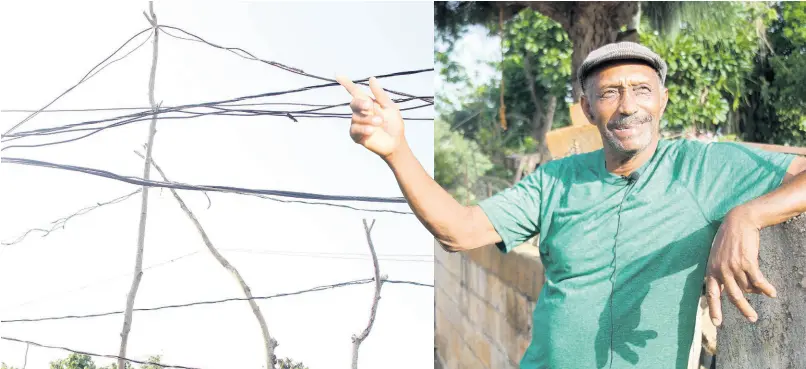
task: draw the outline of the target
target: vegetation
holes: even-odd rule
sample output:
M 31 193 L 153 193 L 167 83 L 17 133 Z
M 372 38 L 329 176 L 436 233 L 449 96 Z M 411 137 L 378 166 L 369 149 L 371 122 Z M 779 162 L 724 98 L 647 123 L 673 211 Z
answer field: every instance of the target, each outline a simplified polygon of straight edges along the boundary
M 664 134 L 673 135 L 694 131 L 726 139 L 801 146 L 806 145 L 806 19 L 806 2 L 751 2 L 699 3 L 656 2 L 618 3 L 532 3 L 531 9 L 517 2 L 443 2 L 435 4 L 436 47 L 435 56 L 443 80 L 461 87 L 458 106 L 439 104 L 436 138 L 436 179 L 462 201 L 484 197 L 491 182 L 499 186 L 513 177 L 504 164 L 510 154 L 528 154 L 545 150 L 545 132 L 569 124 L 569 106 L 579 99 L 579 91 L 573 82 L 576 68 L 590 50 L 616 40 L 632 40 L 648 46 L 660 54 L 670 66 L 666 85 L 670 91 L 670 103 L 661 123 Z M 484 61 L 498 72 L 500 76 L 488 81 L 471 81 L 465 68 L 453 58 L 455 45 L 471 27 L 483 27 L 491 37 L 501 38 L 501 59 Z M 589 18 L 587 22 L 568 23 L 569 12 L 580 18 Z M 613 20 L 620 27 L 614 31 L 613 24 L 605 25 L 600 18 Z M 605 13 L 590 12 L 594 6 Z M 577 23 L 586 23 L 584 32 Z M 437 92 L 440 103 L 446 99 Z
M 71 353 L 67 358 L 51 362 L 50 369 L 117 369 L 117 364 L 113 363 L 107 366 L 101 367 L 97 367 L 91 356 L 82 354 Z M 301 362 L 296 362 L 288 358 L 284 358 L 277 361 L 278 369 L 310 369 Z M 151 356 L 146 361 L 151 364 L 138 365 L 136 369 L 160 369 L 163 367 L 154 364 L 161 364 L 161 356 Z M 0 363 L 0 369 L 19 369 L 21 368 L 11 367 L 4 363 Z M 134 369 L 135 367 L 127 362 L 126 369 Z

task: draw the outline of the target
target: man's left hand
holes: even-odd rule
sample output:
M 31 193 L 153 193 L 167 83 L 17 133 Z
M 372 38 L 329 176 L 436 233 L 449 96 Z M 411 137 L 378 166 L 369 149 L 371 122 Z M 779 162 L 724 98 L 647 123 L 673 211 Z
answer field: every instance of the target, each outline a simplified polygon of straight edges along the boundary
M 776 290 L 761 273 L 758 262 L 760 230 L 753 221 L 749 213 L 739 206 L 727 214 L 713 242 L 710 255 L 706 277 L 707 298 L 711 319 L 715 326 L 719 326 L 722 321 L 721 296 L 722 292 L 726 292 L 731 302 L 753 323 L 758 319 L 758 315 L 745 298 L 744 293 L 750 293 L 763 294 L 774 299 L 776 295 Z

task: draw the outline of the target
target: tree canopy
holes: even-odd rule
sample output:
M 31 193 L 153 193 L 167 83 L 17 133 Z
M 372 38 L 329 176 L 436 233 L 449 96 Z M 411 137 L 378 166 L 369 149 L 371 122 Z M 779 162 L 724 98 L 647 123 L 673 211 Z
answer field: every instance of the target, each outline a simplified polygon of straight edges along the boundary
M 435 3 L 436 50 L 435 57 L 443 80 L 461 87 L 458 107 L 438 103 L 437 109 L 441 120 L 437 125 L 436 157 L 449 156 L 454 160 L 437 160 L 436 173 L 452 173 L 438 179 L 456 194 L 471 192 L 483 197 L 483 187 L 465 180 L 464 170 L 451 163 L 472 157 L 479 165 L 470 177 L 482 182 L 491 177 L 506 180 L 511 177 L 504 164 L 508 155 L 532 153 L 541 149 L 547 129 L 569 125 L 569 107 L 577 98 L 572 81 L 578 64 L 579 42 L 610 42 L 631 37 L 659 53 L 670 66 L 666 86 L 670 92 L 670 102 L 661 122 L 663 133 L 673 137 L 689 131 L 709 132 L 723 139 L 806 146 L 806 10 L 806 2 L 725 2 L 709 9 L 675 2 L 637 3 L 635 10 L 611 5 L 606 11 L 625 13 L 613 18 L 619 32 L 613 32 L 614 26 L 588 30 L 590 34 L 581 34 L 562 22 L 568 11 L 576 12 L 577 17 L 593 16 L 583 9 L 586 3 L 523 6 L 521 2 L 505 2 L 501 8 L 496 3 L 478 2 L 446 3 Z M 454 57 L 455 45 L 471 27 L 481 27 L 501 42 L 501 59 L 485 61 L 498 72 L 498 78 L 472 83 L 464 67 Z M 450 149 L 444 151 L 439 142 L 451 142 Z M 500 102 L 503 85 L 503 110 Z

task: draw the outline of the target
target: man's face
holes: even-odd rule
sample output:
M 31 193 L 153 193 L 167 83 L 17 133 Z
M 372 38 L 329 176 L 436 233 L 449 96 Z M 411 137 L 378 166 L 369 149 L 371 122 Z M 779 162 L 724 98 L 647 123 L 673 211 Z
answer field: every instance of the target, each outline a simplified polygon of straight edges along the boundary
M 581 99 L 582 107 L 592 123 L 598 127 L 605 145 L 627 157 L 633 157 L 647 148 L 659 137 L 659 122 L 668 100 L 668 90 L 660 84 L 660 79 L 655 70 L 647 65 L 634 62 L 624 62 L 604 67 L 587 78 L 584 95 Z

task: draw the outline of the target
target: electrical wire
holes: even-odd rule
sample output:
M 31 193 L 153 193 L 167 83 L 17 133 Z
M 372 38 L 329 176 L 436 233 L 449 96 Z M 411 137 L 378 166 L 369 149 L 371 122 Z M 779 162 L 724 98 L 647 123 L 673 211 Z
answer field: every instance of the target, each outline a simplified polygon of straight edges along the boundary
M 164 120 L 197 118 L 202 116 L 213 115 L 246 117 L 263 116 L 272 116 L 288 118 L 297 123 L 299 118 L 350 118 L 352 114 L 341 113 L 303 112 L 290 112 L 271 110 L 260 110 L 228 109 L 212 106 L 217 111 L 207 112 L 194 112 L 183 110 L 176 111 L 171 113 L 176 113 L 189 114 L 185 116 L 159 116 L 155 119 L 166 119 Z M 150 121 L 152 117 L 143 116 L 136 118 L 132 118 L 100 127 L 78 128 L 70 128 L 65 126 L 52 128 L 64 128 L 61 130 L 43 130 L 39 132 L 27 133 L 14 137 L 7 138 L 3 142 L 12 141 L 23 137 L 51 135 L 86 131 L 91 131 L 88 134 L 70 139 L 61 141 L 54 141 L 40 144 L 24 145 L 10 145 L 3 148 L 3 150 L 14 148 L 51 146 L 76 141 L 93 135 L 109 128 L 114 128 L 138 122 L 146 121 Z M 409 117 L 404 119 L 412 121 L 425 120 L 430 121 L 434 118 Z M 91 124 L 113 120 L 118 118 L 108 118 L 100 120 L 84 123 Z M 422 105 L 400 110 L 408 110 L 416 108 L 421 108 L 428 105 Z M 333 107 L 329 106 L 322 109 Z
M 379 197 L 336 195 L 332 195 L 276 190 L 252 189 L 226 186 L 192 185 L 175 182 L 164 182 L 144 179 L 137 177 L 120 175 L 102 170 L 69 165 L 65 165 L 29 159 L 9 157 L 3 157 L 0 162 L 11 164 L 18 164 L 51 168 L 79 172 L 116 180 L 141 186 L 179 189 L 184 190 L 201 191 L 222 192 L 244 194 L 257 194 L 306 199 L 338 201 L 351 201 L 381 203 L 406 203 L 406 199 L 402 197 Z
M 20 132 L 8 135 L 10 137 L 14 137 L 49 134 L 54 132 L 59 133 L 64 132 L 68 129 L 83 126 L 113 121 L 126 118 L 135 118 L 150 117 L 154 115 L 176 112 L 184 113 L 205 114 L 210 113 L 189 112 L 188 109 L 201 108 L 224 109 L 228 111 L 247 112 L 247 113 L 285 116 L 288 114 L 300 115 L 298 114 L 311 114 L 332 108 L 344 106 L 348 106 L 349 102 L 345 103 L 326 105 L 316 105 L 315 109 L 293 110 L 260 110 L 238 109 L 227 109 L 236 106 L 253 105 L 251 104 L 234 104 L 230 105 L 206 102 L 201 103 L 161 108 L 154 110 L 148 109 L 135 113 L 107 118 L 87 121 L 60 126 L 41 128 L 33 130 Z M 416 109 L 433 105 L 431 104 L 424 104 L 419 106 L 404 108 L 400 111 Z M 326 115 L 332 115 L 340 117 L 350 117 L 352 114 L 338 113 L 327 113 Z M 402 102 L 410 101 L 411 97 L 399 100 Z M 403 118 L 406 119 L 417 119 L 424 120 L 423 118 Z M 90 111 L 88 110 L 73 110 L 76 111 Z M 434 118 L 426 118 L 430 121 Z M 6 138 L 3 142 L 9 141 Z
M 65 95 L 86 81 L 97 68 L 110 59 L 134 39 L 144 33 L 152 29 L 152 26 L 137 33 L 129 39 L 111 54 L 104 59 L 87 72 L 83 78 L 77 83 L 63 92 L 54 99 L 39 110 L 44 110 Z M 9 134 L 14 130 L 31 119 L 38 114 L 38 111 L 31 114 L 5 132 L 1 137 L 3 137 Z
M 336 82 L 336 80 L 304 72 L 303 70 L 287 66 L 283 64 L 258 58 L 254 55 L 244 49 L 220 46 L 212 43 L 198 36 L 180 28 L 167 25 L 160 25 L 159 27 L 166 35 L 184 40 L 201 42 L 213 47 L 229 51 L 243 58 L 261 62 L 290 72 L 296 74 L 319 80 L 331 82 Z M 190 39 L 176 36 L 164 30 L 165 28 L 177 30 L 196 39 Z M 414 97 L 414 95 L 388 89 L 385 89 L 387 92 L 401 96 Z M 428 102 L 433 104 L 433 98 L 420 100 Z M 239 54 L 235 51 L 239 51 L 247 55 L 246 56 Z M 367 85 L 366 81 L 356 83 Z
M 101 278 L 71 290 L 63 290 L 55 294 L 51 293 L 45 294 L 19 304 L 0 307 L 0 311 L 5 310 L 13 309 L 32 304 L 32 303 L 51 300 L 55 297 L 59 297 L 73 295 L 88 288 L 132 275 L 134 273 L 125 273 Z M 197 250 L 177 257 L 144 267 L 143 272 L 147 270 L 158 268 L 186 258 L 200 253 L 206 250 Z
M 107 111 L 137 110 L 153 112 L 151 108 L 145 107 L 111 107 L 107 108 L 92 108 L 70 109 L 56 109 L 40 110 L 39 113 L 46 113 L 57 112 L 61 113 L 66 112 L 84 112 Z M 328 107 L 337 105 L 335 104 L 315 104 L 292 102 L 264 102 L 260 103 L 228 104 L 217 105 L 215 106 L 230 107 L 253 106 L 270 106 L 274 105 L 285 106 Z M 410 101 L 415 99 L 430 98 L 434 98 L 431 96 L 417 96 L 419 97 L 398 98 L 392 100 L 396 103 L 401 103 Z M 6 109 L 0 111 L 0 113 L 16 113 L 35 112 L 38 110 L 14 109 Z M 431 102 L 423 105 L 428 106 L 433 105 Z
M 374 283 L 374 278 L 369 278 L 337 283 L 336 284 L 324 285 L 302 290 L 265 296 L 254 296 L 250 298 L 239 297 L 216 300 L 202 301 L 182 304 L 166 305 L 148 308 L 136 308 L 132 311 L 154 311 L 203 305 L 209 305 L 237 301 L 260 300 L 266 300 L 281 297 L 292 296 L 344 287 L 372 283 Z M 12 319 L 0 321 L 0 323 L 9 323 L 36 322 L 57 320 L 93 318 L 114 315 L 118 315 L 124 313 L 124 311 L 114 311 L 110 312 L 80 315 L 70 315 L 50 317 Z M 433 285 L 414 281 L 396 280 L 383 280 L 383 283 L 398 284 L 404 284 L 422 287 L 434 287 Z
M 308 205 L 320 205 L 334 207 L 345 208 L 351 210 L 358 211 L 382 213 L 388 213 L 402 215 L 414 215 L 414 213 L 409 211 L 400 211 L 388 209 L 372 209 L 355 207 L 348 205 L 323 202 L 313 202 L 301 200 L 286 200 L 266 195 L 256 194 L 242 194 L 244 195 L 257 197 L 268 200 L 283 203 L 296 203 Z
M 82 355 L 115 359 L 122 359 L 126 361 L 138 364 L 156 366 L 164 368 L 191 369 L 200 369 L 191 367 L 147 362 L 114 355 L 96 354 L 72 349 L 64 347 L 47 345 L 29 341 L 8 337 L 0 337 L 0 339 L 31 345 L 44 348 L 58 349 Z
M 257 254 L 277 256 L 304 257 L 330 259 L 357 260 L 367 260 L 371 259 L 370 255 L 362 254 L 336 253 L 306 252 L 287 251 L 275 250 L 262 250 L 242 249 L 224 248 L 219 251 L 226 251 L 253 254 Z M 416 262 L 433 263 L 433 255 L 400 255 L 396 256 L 384 255 L 378 255 L 378 261 L 408 262 Z M 431 259 L 422 259 L 426 257 Z
M 202 103 L 182 105 L 169 108 L 161 108 L 156 111 L 145 111 L 109 118 L 89 121 L 54 127 L 43 128 L 6 135 L 2 142 L 7 142 L 27 136 L 52 134 L 54 131 L 59 133 L 80 131 L 88 129 L 70 129 L 76 127 L 124 119 L 126 119 L 103 127 L 91 128 L 92 132 L 75 138 L 60 141 L 29 145 L 11 145 L 1 148 L 2 151 L 13 148 L 28 148 L 48 146 L 72 142 L 89 137 L 106 129 L 149 119 L 155 114 L 161 114 L 169 112 L 177 112 L 197 115 L 180 117 L 159 117 L 159 119 L 181 119 L 192 118 L 204 115 L 229 115 L 222 112 L 197 113 L 184 111 L 186 109 L 203 107 L 214 108 L 218 105 L 262 97 L 275 96 L 338 85 L 338 83 L 325 84 L 308 86 L 291 90 L 280 91 L 248 96 L 244 96 L 232 99 Z M 296 122 L 295 116 L 307 118 L 347 118 L 352 114 L 328 113 L 317 114 L 316 111 L 348 104 L 337 104 L 331 106 L 305 110 L 287 111 L 254 111 L 244 110 L 245 116 L 263 115 L 286 116 Z M 421 73 L 429 70 L 415 70 L 392 73 L 377 77 L 383 78 Z M 409 120 L 423 120 L 432 121 L 434 118 L 403 118 Z
M 433 288 L 434 286 L 433 284 L 429 284 L 425 283 L 412 281 L 392 280 L 384 280 L 383 283 L 398 284 L 404 284 L 423 287 L 428 287 Z
M 63 92 L 50 102 L 40 109 L 31 114 L 5 132 L 2 137 L 8 136 L 13 131 L 23 124 L 30 120 L 35 116 L 81 84 L 102 70 L 107 66 L 124 58 L 143 45 L 145 41 L 136 47 L 131 51 L 122 57 L 113 61 L 96 71 L 101 65 L 110 59 L 133 40 L 137 37 L 154 28 L 150 27 L 138 32 L 112 53 L 88 71 L 82 79 L 77 83 Z M 231 51 L 231 52 L 240 51 L 248 55 L 254 60 L 260 61 L 293 73 L 316 79 L 331 82 L 333 86 L 339 84 L 333 79 L 327 78 L 307 73 L 299 69 L 286 66 L 280 63 L 267 61 L 256 57 L 243 49 L 223 47 L 209 42 L 199 37 L 180 28 L 165 25 L 161 25 L 157 28 L 167 28 L 177 30 L 197 39 L 202 42 L 214 47 Z M 387 90 L 387 92 L 403 96 L 417 98 L 433 104 L 433 98 L 425 98 L 412 95 L 391 90 Z M 369 79 L 356 81 L 354 82 L 358 83 L 365 84 Z M 166 32 L 167 35 L 174 37 L 176 36 Z M 432 71 L 435 69 L 431 68 L 426 71 Z M 235 55 L 244 56 L 236 53 Z M 381 79 L 381 76 L 376 77 Z
M 43 237 L 60 228 L 64 228 L 66 222 L 76 216 L 83 215 L 101 206 L 115 204 L 123 201 L 140 192 L 141 188 L 130 193 L 105 202 L 99 202 L 95 205 L 84 208 L 65 217 L 52 221 L 50 229 L 34 228 L 28 230 L 19 236 L 14 241 L 4 242 L 0 243 L 3 248 L 22 242 L 30 233 L 37 232 L 44 232 Z M 249 194 L 251 195 L 265 199 L 283 203 L 300 203 L 310 205 L 326 205 L 351 209 L 351 210 L 373 212 L 382 212 L 406 215 L 413 215 L 413 213 L 393 210 L 381 209 L 371 209 L 359 208 L 341 204 L 331 204 L 319 202 L 313 202 L 294 200 L 284 200 L 269 196 L 263 195 Z M 404 255 L 407 256 L 420 256 L 418 255 Z
M 104 69 L 113 64 L 127 57 L 131 54 L 139 49 L 149 41 L 155 33 L 151 32 L 153 33 L 149 33 L 148 37 L 142 42 L 137 46 L 123 56 L 108 63 L 90 75 L 83 80 L 82 83 L 87 81 L 99 73 Z
M 316 258 L 333 259 L 366 260 L 370 257 L 364 254 L 354 253 L 301 252 L 278 250 L 263 250 L 243 249 L 225 248 L 218 251 L 237 252 L 255 254 L 263 254 L 281 256 L 295 256 Z M 124 273 L 111 276 L 103 277 L 74 289 L 63 291 L 56 294 L 48 293 L 16 305 L 0 306 L 0 311 L 14 309 L 38 302 L 53 300 L 54 297 L 68 296 L 95 286 L 132 275 L 132 273 Z M 405 262 L 420 262 L 433 263 L 433 255 L 421 254 L 378 254 L 378 260 L 382 261 Z M 197 250 L 171 259 L 152 264 L 143 268 L 144 272 L 148 270 L 155 269 L 198 254 L 206 250 Z M 427 260 L 420 259 L 416 259 L 417 257 L 428 258 Z
M 266 253 L 269 254 L 282 254 L 305 255 L 320 255 L 324 257 L 333 256 L 351 256 L 370 257 L 370 255 L 365 253 L 353 253 L 337 252 L 303 251 L 281 250 L 263 250 L 255 249 L 233 248 L 223 248 L 218 250 L 224 250 L 238 252 Z M 433 258 L 434 254 L 378 254 L 379 260 L 385 257 L 387 258 L 392 257 L 420 257 Z
M 351 114 L 339 113 L 303 112 L 304 113 L 276 111 L 250 110 L 234 110 L 215 107 L 210 107 L 217 109 L 217 111 L 207 112 L 192 112 L 183 110 L 174 112 L 173 113 L 189 114 L 185 116 L 159 116 L 155 119 L 162 120 L 187 119 L 210 115 L 250 117 L 253 116 L 272 116 L 288 118 L 297 123 L 299 118 L 303 119 L 326 118 L 341 118 L 346 119 L 351 117 Z M 53 130 L 26 134 L 14 137 L 6 138 L 3 142 L 11 141 L 25 137 L 36 136 L 42 136 L 87 131 L 91 133 L 69 139 L 38 144 L 18 145 L 10 145 L 3 148 L 2 150 L 14 148 L 28 148 L 48 146 L 72 142 L 88 137 L 110 128 L 114 128 L 142 121 L 148 121 L 153 118 L 144 116 L 141 118 L 132 118 L 100 127 L 79 128 L 53 127 L 56 128 L 66 128 L 60 131 Z M 434 118 L 416 117 L 404 117 L 405 120 L 414 121 L 432 121 Z M 402 110 L 410 110 L 424 107 L 429 105 L 422 105 L 414 107 L 401 109 Z M 89 124 L 112 120 L 116 118 L 109 118 L 103 120 L 90 122 Z

